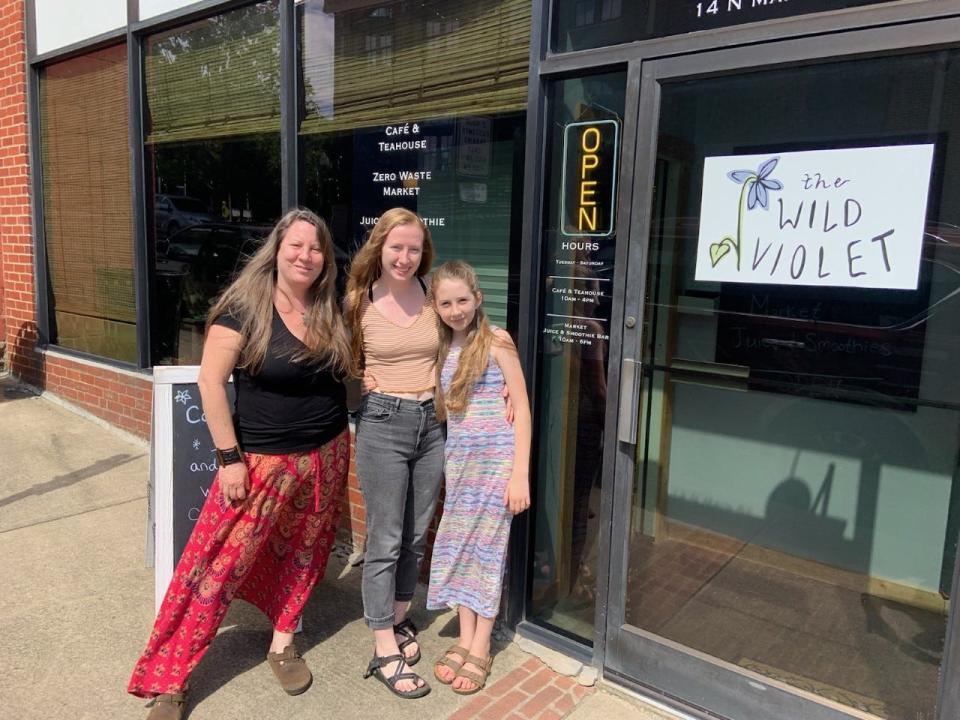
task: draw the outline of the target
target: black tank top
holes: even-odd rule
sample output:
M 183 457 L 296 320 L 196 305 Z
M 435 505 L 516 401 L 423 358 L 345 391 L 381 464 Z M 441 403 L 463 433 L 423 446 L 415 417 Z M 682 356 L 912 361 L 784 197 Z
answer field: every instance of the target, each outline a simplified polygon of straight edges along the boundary
M 270 454 L 282 454 L 307 451 L 320 446 L 337 436 L 347 425 L 346 395 L 342 380 L 326 367 L 302 361 L 294 361 L 293 357 L 305 348 L 304 344 L 289 331 L 274 307 L 271 340 L 260 371 L 254 375 L 241 368 L 234 368 L 234 382 L 236 393 L 233 420 L 240 447 L 247 452 Z M 241 324 L 233 315 L 223 314 L 213 322 L 239 332 Z

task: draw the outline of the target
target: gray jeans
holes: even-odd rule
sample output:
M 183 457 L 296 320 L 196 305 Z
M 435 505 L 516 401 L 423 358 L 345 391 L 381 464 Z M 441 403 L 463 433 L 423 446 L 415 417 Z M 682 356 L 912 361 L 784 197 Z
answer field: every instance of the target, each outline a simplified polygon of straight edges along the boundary
M 434 514 L 442 478 L 444 458 L 444 432 L 436 418 L 432 399 L 421 402 L 370 392 L 364 398 L 357 414 L 356 429 L 356 469 L 366 508 L 367 541 L 362 578 L 362 594 L 366 624 L 373 629 L 391 628 L 394 622 L 394 601 L 409 601 L 413 597 L 430 523 Z

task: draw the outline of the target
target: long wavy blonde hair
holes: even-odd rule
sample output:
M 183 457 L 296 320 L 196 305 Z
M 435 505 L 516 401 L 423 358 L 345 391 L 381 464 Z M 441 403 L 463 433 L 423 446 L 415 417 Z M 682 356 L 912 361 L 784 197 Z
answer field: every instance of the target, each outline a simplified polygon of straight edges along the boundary
M 417 277 L 422 277 L 428 273 L 433 262 L 434 252 L 430 232 L 421 219 L 413 212 L 407 209 L 398 207 L 387 210 L 380 217 L 372 229 L 366 241 L 353 258 L 350 269 L 345 299 L 347 322 L 351 335 L 350 341 L 353 366 L 358 369 L 363 367 L 363 347 L 362 322 L 363 299 L 382 272 L 382 250 L 389 232 L 399 226 L 413 224 L 418 226 L 423 234 L 423 245 L 420 263 L 416 272 Z
M 507 345 L 497 338 L 487 319 L 482 306 L 478 306 L 473 319 L 466 329 L 466 338 L 460 352 L 459 360 L 448 391 L 444 393 L 440 380 L 443 365 L 448 355 L 453 338 L 453 330 L 438 317 L 439 335 L 440 340 L 436 370 L 435 410 L 439 421 L 445 420 L 448 411 L 459 413 L 465 411 L 475 384 L 486 369 L 490 359 L 491 348 L 495 345 Z M 438 285 L 444 281 L 461 281 L 479 302 L 481 296 L 476 271 L 467 263 L 458 259 L 441 264 L 431 276 L 431 293 L 436 303 Z
M 310 298 L 304 318 L 306 333 L 303 340 L 306 350 L 294 356 L 294 360 L 319 363 L 344 376 L 354 374 L 347 332 L 337 304 L 335 290 L 337 270 L 331 234 L 325 222 L 311 211 L 300 208 L 288 211 L 277 223 L 261 247 L 250 259 L 230 286 L 224 291 L 208 313 L 207 328 L 221 315 L 228 314 L 239 320 L 243 345 L 239 365 L 252 374 L 259 372 L 266 356 L 272 333 L 274 305 L 277 282 L 277 256 L 284 237 L 291 226 L 298 221 L 307 222 L 315 228 L 324 260 L 323 269 L 310 288 Z

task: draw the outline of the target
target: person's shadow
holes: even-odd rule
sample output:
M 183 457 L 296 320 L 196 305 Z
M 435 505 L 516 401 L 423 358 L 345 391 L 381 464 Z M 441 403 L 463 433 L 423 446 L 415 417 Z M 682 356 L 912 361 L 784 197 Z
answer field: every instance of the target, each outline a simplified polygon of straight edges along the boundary
M 231 605 L 218 633 L 206 654 L 190 678 L 189 706 L 191 710 L 237 677 L 262 664 L 266 665 L 266 656 L 272 632 L 269 620 L 254 605 L 236 599 Z M 324 579 L 316 585 L 303 612 L 303 631 L 296 634 L 294 641 L 299 652 L 304 654 L 339 632 L 345 626 L 363 617 L 360 589 L 360 567 L 351 568 L 349 573 L 343 573 L 345 566 L 343 561 L 331 553 Z
M 265 662 L 272 631 L 269 620 L 254 606 L 244 601 L 234 601 L 208 651 L 190 678 L 188 708 L 190 712 L 206 699 L 239 676 Z M 338 633 L 346 626 L 363 618 L 361 587 L 362 565 L 348 566 L 344 560 L 332 551 L 324 579 L 316 585 L 303 612 L 303 630 L 294 637 L 299 654 L 304 655 Z M 422 588 L 418 588 L 410 617 L 421 632 L 432 625 L 439 613 L 423 610 Z M 356 647 L 356 665 L 358 674 L 363 670 L 372 651 L 373 639 L 370 633 L 368 645 Z M 318 667 L 313 667 L 315 683 L 321 679 Z

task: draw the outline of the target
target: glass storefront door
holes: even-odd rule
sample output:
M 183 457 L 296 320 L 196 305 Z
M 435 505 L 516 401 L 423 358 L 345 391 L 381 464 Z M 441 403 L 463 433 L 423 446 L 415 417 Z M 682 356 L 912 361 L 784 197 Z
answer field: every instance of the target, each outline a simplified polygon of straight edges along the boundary
M 638 136 L 656 138 L 648 153 L 638 152 L 629 266 L 624 315 L 637 314 L 636 333 L 624 335 L 622 358 L 641 363 L 636 436 L 618 444 L 606 670 L 729 718 L 816 718 L 869 717 L 912 720 L 937 718 L 956 558 L 960 492 L 960 141 L 960 49 L 946 47 L 839 59 L 799 43 L 740 53 L 721 53 L 644 63 Z M 849 47 L 860 39 L 838 36 L 835 47 Z

